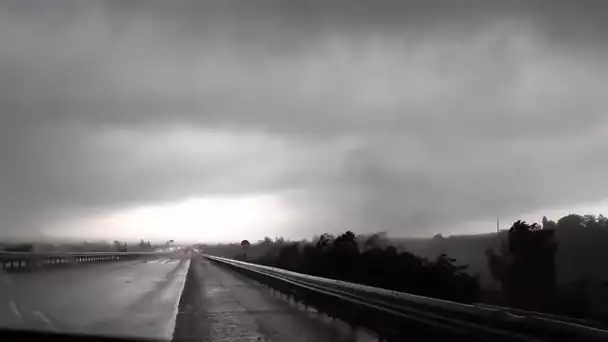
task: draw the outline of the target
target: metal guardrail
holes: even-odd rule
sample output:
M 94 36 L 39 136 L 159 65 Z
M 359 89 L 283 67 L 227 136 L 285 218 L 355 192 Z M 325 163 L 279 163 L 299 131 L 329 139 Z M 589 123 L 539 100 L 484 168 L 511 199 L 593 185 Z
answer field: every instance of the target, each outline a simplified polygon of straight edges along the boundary
M 542 319 L 546 319 L 554 321 L 558 321 L 564 323 L 570 323 L 578 325 L 603 329 L 605 325 L 597 321 L 561 316 L 547 313 L 530 311 L 521 309 L 507 307 L 487 304 L 481 303 L 475 303 L 476 306 L 490 310 L 496 310 L 500 311 L 507 312 L 514 315 L 531 317 L 532 316 Z
M 146 257 L 151 257 L 172 254 L 168 252 L 65 252 L 67 253 L 55 252 L 48 253 L 40 252 L 16 252 L 0 251 L 0 269 L 11 270 L 20 270 L 40 267 L 45 266 L 66 264 L 85 263 L 106 261 L 131 260 Z
M 482 341 L 608 341 L 608 331 L 594 327 L 573 323 L 568 319 L 560 320 L 558 316 L 548 316 L 531 312 L 517 311 L 524 314 L 515 314 L 505 308 L 459 303 L 378 288 L 342 281 L 301 274 L 276 268 L 207 255 L 202 255 L 209 260 L 231 268 L 275 289 L 303 303 L 329 315 L 340 319 L 353 326 L 363 326 L 376 332 L 380 338 L 391 341 L 412 340 L 453 340 L 459 338 Z

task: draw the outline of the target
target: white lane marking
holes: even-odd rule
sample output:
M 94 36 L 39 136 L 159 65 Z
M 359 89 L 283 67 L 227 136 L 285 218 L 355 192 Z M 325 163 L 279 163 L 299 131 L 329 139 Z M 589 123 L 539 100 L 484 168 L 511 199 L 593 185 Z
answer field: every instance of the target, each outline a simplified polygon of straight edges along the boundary
M 59 331 L 60 330 L 56 327 L 54 325 L 49 318 L 45 316 L 42 312 L 38 311 L 33 311 L 32 313 L 37 317 L 41 319 L 48 327 L 55 331 Z
M 175 328 L 176 319 L 179 312 L 179 304 L 184 290 L 186 279 L 187 274 L 190 266 L 191 260 L 187 260 L 184 264 L 180 270 L 175 276 L 174 281 L 177 281 L 177 285 L 175 285 L 179 287 L 179 295 L 177 296 L 177 300 L 173 305 L 173 313 L 169 319 L 166 323 L 164 327 L 164 336 L 169 340 L 173 340 L 173 335 Z
M 15 315 L 16 316 L 20 319 L 22 319 L 22 316 L 16 305 L 14 301 L 10 300 L 9 302 L 9 306 L 12 311 Z

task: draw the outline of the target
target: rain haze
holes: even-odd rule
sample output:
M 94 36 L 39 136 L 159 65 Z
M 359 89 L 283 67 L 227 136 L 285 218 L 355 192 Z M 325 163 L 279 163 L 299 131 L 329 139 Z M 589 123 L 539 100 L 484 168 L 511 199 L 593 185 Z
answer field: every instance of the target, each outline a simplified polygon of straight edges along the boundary
M 215 241 L 256 240 L 268 235 L 297 239 L 349 229 L 359 233 L 385 231 L 394 236 L 431 236 L 435 234 L 476 233 L 495 230 L 495 221 L 565 214 L 578 210 L 594 213 L 608 210 L 608 17 L 604 2 L 540 1 L 367 1 L 2 1 L 0 7 L 0 227 L 3 237 L 134 238 Z

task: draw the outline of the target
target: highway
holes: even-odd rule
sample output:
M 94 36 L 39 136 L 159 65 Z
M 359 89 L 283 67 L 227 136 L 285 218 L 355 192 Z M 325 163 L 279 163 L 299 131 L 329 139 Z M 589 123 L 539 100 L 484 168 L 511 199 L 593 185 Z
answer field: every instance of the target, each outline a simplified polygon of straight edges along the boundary
M 0 270 L 0 327 L 29 330 L 139 338 L 146 340 L 175 341 L 271 341 L 275 342 L 334 341 L 376 341 L 374 336 L 296 303 L 252 278 L 290 294 L 297 285 L 296 296 L 356 325 L 362 322 L 378 331 L 405 335 L 389 335 L 391 339 L 428 340 L 431 335 L 434 340 L 464 336 L 493 340 L 498 337 L 513 340 L 574 340 L 605 341 L 608 333 L 604 330 L 547 318 L 538 318 L 535 313 L 499 313 L 505 308 L 486 308 L 443 301 L 321 278 L 221 258 L 180 253 L 135 255 L 138 259 L 86 262 L 77 261 L 30 266 Z M 363 316 L 357 308 L 371 309 Z
M 102 262 L 21 273 L 10 273 L 4 272 L 0 274 L 0 326 L 6 327 L 66 332 L 139 337 L 170 340 L 173 333 L 180 295 L 185 282 L 189 261 L 165 257 L 146 261 L 140 260 L 108 262 Z
M 351 332 L 350 328 L 339 322 L 334 321 L 322 315 L 295 304 L 272 292 L 266 287 L 224 268 L 220 268 L 206 259 L 194 258 L 192 263 L 180 306 L 180 313 L 177 318 L 177 328 L 174 336 L 176 340 L 203 341 L 283 341 L 287 342 L 314 341 L 371 341 L 372 337 L 360 331 Z
M 353 341 L 366 341 L 371 339 L 360 332 L 353 334 L 348 326 L 290 302 L 262 285 L 229 270 L 219 267 L 200 257 L 176 259 L 164 257 L 146 262 L 141 260 L 102 262 L 17 273 L 0 273 L 0 326 L 6 327 L 64 332 L 136 337 L 152 339 L 187 341 Z

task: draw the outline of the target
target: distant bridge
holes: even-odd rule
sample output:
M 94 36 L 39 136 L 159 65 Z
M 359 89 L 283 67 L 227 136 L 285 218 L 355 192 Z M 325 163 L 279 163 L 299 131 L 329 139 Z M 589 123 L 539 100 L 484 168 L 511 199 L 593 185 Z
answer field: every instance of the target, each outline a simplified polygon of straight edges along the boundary
M 83 263 L 140 259 L 153 258 L 160 256 L 166 256 L 171 254 L 171 252 L 70 252 L 64 253 L 58 252 L 54 253 L 20 252 L 14 252 L 0 251 L 0 269 L 11 270 L 21 270 L 55 265 Z

